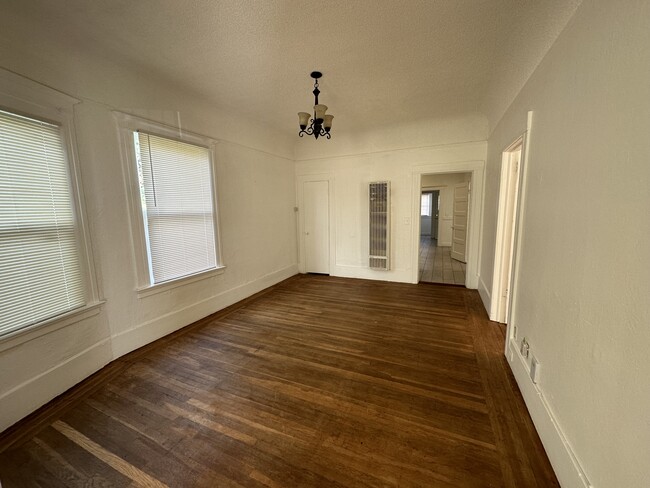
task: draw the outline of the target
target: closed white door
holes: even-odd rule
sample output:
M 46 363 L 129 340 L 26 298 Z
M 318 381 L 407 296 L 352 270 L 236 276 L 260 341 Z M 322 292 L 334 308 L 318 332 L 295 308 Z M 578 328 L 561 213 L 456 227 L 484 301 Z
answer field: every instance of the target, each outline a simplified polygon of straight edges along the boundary
M 329 185 L 328 181 L 309 181 L 304 183 L 303 190 L 303 237 L 305 256 L 305 271 L 309 273 L 320 273 L 329 274 Z
M 453 214 L 452 235 L 452 242 L 451 257 L 457 261 L 466 262 L 468 216 L 469 200 L 469 183 L 465 182 L 454 186 Z

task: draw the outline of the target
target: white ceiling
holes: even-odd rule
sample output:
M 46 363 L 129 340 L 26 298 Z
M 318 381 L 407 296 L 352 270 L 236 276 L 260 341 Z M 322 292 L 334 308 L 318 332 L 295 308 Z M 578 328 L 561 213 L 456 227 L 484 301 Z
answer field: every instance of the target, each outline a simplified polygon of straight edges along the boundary
M 334 130 L 367 129 L 372 126 L 480 112 L 499 115 L 519 90 L 575 10 L 581 0 L 121 0 L 101 1 L 77 0 L 25 0 L 12 6 L 50 36 L 54 42 L 72 43 L 117 62 L 148 71 L 152 75 L 201 96 L 226 109 L 270 123 L 282 131 L 297 131 L 297 111 L 310 111 L 313 104 L 311 70 L 323 71 L 320 102 L 328 105 L 334 117 Z

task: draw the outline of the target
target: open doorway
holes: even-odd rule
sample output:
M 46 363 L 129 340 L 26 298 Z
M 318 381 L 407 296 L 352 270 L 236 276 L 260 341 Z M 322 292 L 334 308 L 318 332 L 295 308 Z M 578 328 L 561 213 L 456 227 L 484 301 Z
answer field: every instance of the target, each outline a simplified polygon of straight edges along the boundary
M 471 180 L 471 173 L 461 173 L 425 174 L 421 175 L 421 202 L 418 281 L 466 286 L 467 239 L 469 220 L 469 204 Z
M 508 324 L 512 302 L 513 290 L 514 267 L 516 255 L 516 248 L 515 244 L 517 229 L 521 175 L 522 154 L 526 138 L 522 135 L 503 151 L 498 207 L 497 232 L 493 285 L 490 308 L 490 318 L 495 321 Z

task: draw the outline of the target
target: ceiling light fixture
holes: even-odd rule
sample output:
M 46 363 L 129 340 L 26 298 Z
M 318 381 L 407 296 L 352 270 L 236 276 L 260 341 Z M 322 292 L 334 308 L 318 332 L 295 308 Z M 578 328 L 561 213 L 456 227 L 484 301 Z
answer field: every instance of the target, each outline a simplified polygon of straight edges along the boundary
M 313 93 L 315 98 L 314 111 L 313 117 L 310 122 L 311 114 L 306 112 L 298 112 L 300 130 L 298 135 L 302 138 L 304 134 L 313 135 L 317 140 L 319 136 L 324 136 L 331 139 L 330 129 L 331 130 L 333 115 L 324 114 L 328 107 L 325 105 L 319 104 L 318 97 L 320 93 L 318 79 L 322 77 L 322 72 L 314 71 L 309 75 L 315 80 Z

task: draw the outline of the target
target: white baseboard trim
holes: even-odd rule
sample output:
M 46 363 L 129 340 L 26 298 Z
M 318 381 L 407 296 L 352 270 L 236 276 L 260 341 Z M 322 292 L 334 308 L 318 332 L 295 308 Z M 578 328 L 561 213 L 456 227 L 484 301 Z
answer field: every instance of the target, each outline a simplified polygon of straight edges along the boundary
M 335 265 L 330 270 L 330 275 L 337 277 L 353 278 L 374 280 L 407 283 L 412 283 L 411 273 L 410 270 L 402 269 L 397 269 L 385 271 L 371 269 L 367 267 L 347 265 Z
M 0 433 L 26 416 L 97 371 L 110 362 L 112 358 L 110 339 L 106 338 L 40 374 L 17 386 L 3 393 L 0 397 Z
M 589 481 L 572 448 L 557 421 L 540 388 L 531 380 L 529 367 L 525 358 L 521 355 L 515 342 L 511 339 L 507 358 L 525 402 L 528 410 L 561 486 L 567 488 L 593 488 Z
M 493 320 L 490 309 L 491 307 L 491 293 L 484 281 L 480 275 L 479 282 L 478 291 L 483 304 L 486 311 L 490 319 Z
M 113 354 L 115 359 L 154 341 L 190 324 L 282 281 L 298 273 L 298 268 L 296 264 L 268 274 L 257 279 L 218 294 L 183 308 L 174 311 L 117 334 L 112 337 Z

